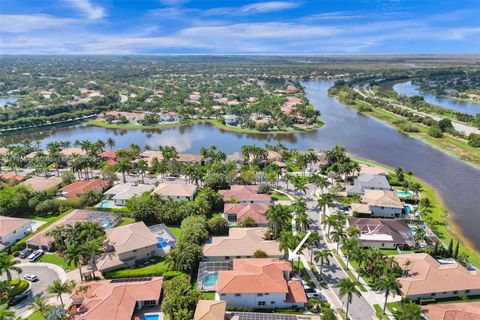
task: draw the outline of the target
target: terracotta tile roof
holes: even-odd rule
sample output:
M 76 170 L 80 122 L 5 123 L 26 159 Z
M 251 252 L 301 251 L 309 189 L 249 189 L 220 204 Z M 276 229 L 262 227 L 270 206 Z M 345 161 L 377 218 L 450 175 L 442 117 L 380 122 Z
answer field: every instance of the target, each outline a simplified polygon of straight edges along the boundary
M 7 149 L 9 148 L 1 147 L 0 148 L 0 154 L 5 155 L 7 154 L 9 150 Z
M 219 190 L 218 192 L 223 196 L 224 200 L 228 200 L 232 197 L 236 198 L 240 201 L 271 201 L 271 196 L 267 194 L 262 194 L 258 193 L 258 185 L 231 185 L 231 189 L 225 190 Z
M 211 243 L 203 246 L 203 255 L 207 257 L 223 257 L 228 256 L 232 257 L 239 256 L 252 256 L 255 251 L 259 249 L 265 252 L 270 256 L 281 256 L 282 254 L 277 241 L 273 240 L 265 240 L 264 237 L 267 228 L 229 228 L 229 236 L 219 237 L 213 237 Z
M 173 183 L 161 183 L 154 189 L 153 193 L 154 193 L 160 196 L 173 197 L 178 196 L 191 197 L 196 192 L 197 186 L 193 184 Z
M 13 180 L 17 182 L 20 182 L 24 180 L 24 177 L 19 175 L 16 175 L 15 172 L 11 171 L 13 172 L 8 172 L 0 174 L 0 178 L 1 177 L 6 180 Z
M 48 178 L 46 177 L 33 177 L 21 183 L 23 185 L 31 186 L 29 187 L 34 191 L 38 192 L 46 190 L 53 187 L 57 187 L 63 182 L 61 178 L 56 176 L 53 176 Z
M 150 246 L 158 244 L 155 237 L 148 227 L 147 227 L 143 221 L 135 223 L 110 229 L 105 230 L 109 243 L 115 247 L 115 251 L 119 254 Z
M 480 320 L 480 304 L 479 300 L 474 302 L 462 302 L 456 303 L 434 304 L 421 307 L 427 311 L 426 316 L 427 320 Z
M 31 220 L 18 218 L 4 216 L 0 216 L 0 237 L 4 237 L 12 233 L 13 231 L 18 229 L 26 225 L 26 224 L 30 224 Z
M 286 297 L 286 301 L 292 303 L 304 303 L 308 302 L 308 300 L 306 296 L 304 287 L 303 286 L 299 280 L 289 280 L 287 286 L 288 284 L 288 292 Z
M 178 160 L 179 162 L 183 162 L 192 163 L 199 162 L 203 161 L 203 157 L 202 155 L 192 154 L 186 154 L 180 153 L 178 156 Z
M 199 300 L 197 304 L 193 320 L 225 320 L 226 302 L 224 301 L 201 300 Z
M 357 218 L 348 219 L 349 226 L 356 227 L 361 231 L 361 233 L 358 240 L 365 241 L 376 241 L 391 242 L 399 244 L 405 244 L 413 241 L 413 236 L 410 229 L 406 223 L 402 221 L 393 219 Z
M 396 193 L 394 191 L 378 190 L 366 190 L 362 199 L 362 202 L 372 206 L 379 206 L 395 208 L 403 208 L 403 205 Z
M 236 214 L 238 223 L 248 217 L 253 218 L 257 224 L 267 224 L 267 219 L 265 215 L 269 207 L 269 204 L 257 204 L 243 203 L 236 204 L 226 203 L 224 206 L 224 215 L 232 214 Z
M 360 167 L 361 169 L 360 174 L 374 174 L 378 175 L 382 174 L 384 175 L 388 175 L 388 171 L 382 167 L 370 166 L 363 164 L 361 164 Z
M 441 264 L 431 256 L 425 253 L 418 253 L 416 254 L 404 254 L 395 256 L 395 259 L 402 267 L 406 260 L 412 261 L 409 267 L 408 265 L 409 276 L 397 279 L 401 285 L 402 294 L 408 296 L 444 292 L 470 290 L 480 290 L 480 272 L 476 271 L 469 271 L 458 263 L 446 264 Z
M 80 148 L 74 147 L 72 148 L 66 148 L 61 150 L 60 153 L 65 156 L 71 156 L 74 154 L 82 155 L 86 155 L 87 154 L 85 150 L 84 150 Z
M 114 150 L 109 150 L 105 151 L 99 154 L 100 157 L 106 159 L 116 159 L 117 155 L 116 157 L 116 151 Z
M 64 187 L 59 190 L 63 197 L 71 199 L 80 197 L 91 191 L 98 193 L 101 193 L 107 186 L 107 182 L 102 179 L 93 179 L 89 180 L 83 180 L 77 181 Z
M 85 312 L 73 316 L 73 320 L 131 320 L 137 301 L 159 300 L 162 288 L 163 278 L 159 277 L 155 277 L 148 280 L 140 281 L 118 282 L 114 280 L 109 280 L 93 281 L 81 284 L 90 286 L 85 294 L 78 293 L 71 295 L 74 304 L 80 305 L 80 309 L 85 308 Z
M 291 271 L 292 269 L 290 262 L 280 260 L 273 258 L 252 258 L 248 259 L 233 259 L 233 270 L 225 271 L 218 271 L 217 293 L 222 294 L 251 293 L 283 293 L 287 294 L 289 290 L 286 279 L 284 277 L 284 271 Z

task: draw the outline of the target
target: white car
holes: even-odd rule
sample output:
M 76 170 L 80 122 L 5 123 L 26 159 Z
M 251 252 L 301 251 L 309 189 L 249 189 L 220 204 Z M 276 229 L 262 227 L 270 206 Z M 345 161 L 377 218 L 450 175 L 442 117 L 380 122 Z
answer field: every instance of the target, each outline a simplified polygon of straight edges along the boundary
M 316 298 L 322 300 L 326 300 L 324 296 L 321 294 L 320 290 L 311 288 L 305 288 L 305 291 L 307 298 Z
M 24 277 L 24 279 L 29 281 L 31 282 L 35 282 L 39 280 L 39 279 L 36 275 L 32 274 L 25 274 Z
M 30 262 L 34 262 L 40 258 L 44 253 L 44 251 L 42 250 L 38 250 L 34 252 L 28 257 L 28 259 Z

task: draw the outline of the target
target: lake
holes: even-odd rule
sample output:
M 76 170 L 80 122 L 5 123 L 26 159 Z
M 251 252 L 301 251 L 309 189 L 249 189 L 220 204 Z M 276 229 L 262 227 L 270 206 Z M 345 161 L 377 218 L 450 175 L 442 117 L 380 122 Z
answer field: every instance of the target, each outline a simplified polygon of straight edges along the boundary
M 17 101 L 19 99 L 16 97 L 0 97 L 0 107 L 2 107 L 8 103 L 13 103 Z
M 446 97 L 440 97 L 417 90 L 420 86 L 412 83 L 411 81 L 402 83 L 398 83 L 393 86 L 393 90 L 402 95 L 409 96 L 416 96 L 414 95 L 422 96 L 426 102 L 435 105 L 450 109 L 468 114 L 473 115 L 480 113 L 480 104 L 470 103 L 456 100 Z
M 17 142 L 23 139 L 40 140 L 42 146 L 53 140 L 92 140 L 112 138 L 116 141 L 116 147 L 126 147 L 133 142 L 141 146 L 149 145 L 155 149 L 160 145 L 175 145 L 180 152 L 198 152 L 202 146 L 216 145 L 228 154 L 239 151 L 241 146 L 247 144 L 265 145 L 280 142 L 286 146 L 304 150 L 309 148 L 326 149 L 336 145 L 344 145 L 350 153 L 395 167 L 400 166 L 412 171 L 439 191 L 450 212 L 454 212 L 453 219 L 466 238 L 480 251 L 480 233 L 478 229 L 480 225 L 480 170 L 475 168 L 424 143 L 400 133 L 382 122 L 362 115 L 344 106 L 328 96 L 327 90 L 334 83 L 331 81 L 311 81 L 303 83 L 307 91 L 309 100 L 321 111 L 325 126 L 317 131 L 291 134 L 271 134 L 267 135 L 238 133 L 221 130 L 207 123 L 197 123 L 189 126 L 157 130 L 122 130 L 84 125 L 46 130 L 38 133 L 19 134 L 5 138 L 8 143 Z

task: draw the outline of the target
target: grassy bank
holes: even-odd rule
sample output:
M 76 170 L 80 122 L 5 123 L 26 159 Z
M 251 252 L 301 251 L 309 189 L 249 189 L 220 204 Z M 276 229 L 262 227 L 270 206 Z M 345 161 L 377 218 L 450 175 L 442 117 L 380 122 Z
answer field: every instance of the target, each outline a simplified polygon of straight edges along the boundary
M 452 238 L 455 242 L 460 241 L 461 244 L 459 252 L 468 255 L 469 261 L 479 268 L 480 266 L 480 253 L 475 250 L 467 241 L 463 239 L 450 218 L 448 211 L 443 204 L 440 196 L 433 187 L 432 187 L 424 181 L 417 177 L 413 177 L 412 180 L 420 184 L 422 190 L 420 194 L 421 198 L 428 198 L 431 204 L 430 211 L 428 214 L 431 218 L 431 223 L 429 220 L 428 225 L 441 241 L 447 246 Z M 359 163 L 363 163 L 368 165 L 379 166 L 384 168 L 393 173 L 393 168 L 373 161 L 359 158 L 355 158 Z
M 296 127 L 291 129 L 283 130 L 276 130 L 262 131 L 254 129 L 247 129 L 238 127 L 230 126 L 224 124 L 220 121 L 216 119 L 197 119 L 184 122 L 160 125 L 153 126 L 149 126 L 130 124 L 109 124 L 102 120 L 98 119 L 94 119 L 87 122 L 87 124 L 109 128 L 114 129 L 123 129 L 127 130 L 142 129 L 162 129 L 190 125 L 194 123 L 203 122 L 207 122 L 215 126 L 220 129 L 228 131 L 241 133 L 264 134 L 275 134 L 305 132 L 314 131 L 322 127 L 323 123 L 308 128 L 304 128 Z

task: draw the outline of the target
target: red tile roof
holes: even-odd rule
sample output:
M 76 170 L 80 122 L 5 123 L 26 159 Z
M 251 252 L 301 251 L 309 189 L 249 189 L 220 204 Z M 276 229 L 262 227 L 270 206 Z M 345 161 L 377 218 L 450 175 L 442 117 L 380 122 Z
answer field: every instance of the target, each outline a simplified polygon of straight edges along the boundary
M 224 215 L 232 214 L 236 214 L 237 218 L 237 222 L 240 222 L 248 217 L 254 219 L 257 224 L 267 224 L 267 219 L 265 215 L 269 207 L 269 204 L 252 204 L 246 203 L 234 204 L 226 203 L 224 206 Z
M 70 199 L 75 198 L 82 196 L 90 191 L 93 191 L 97 193 L 102 193 L 106 186 L 107 186 L 107 182 L 101 179 L 93 179 L 91 180 L 83 180 L 77 181 L 64 187 L 59 190 L 63 196 Z
M 262 194 L 258 193 L 258 185 L 232 185 L 230 190 L 219 190 L 218 192 L 223 196 L 224 200 L 228 201 L 231 197 L 235 197 L 240 201 L 266 201 L 271 202 L 271 196 L 267 194 Z

